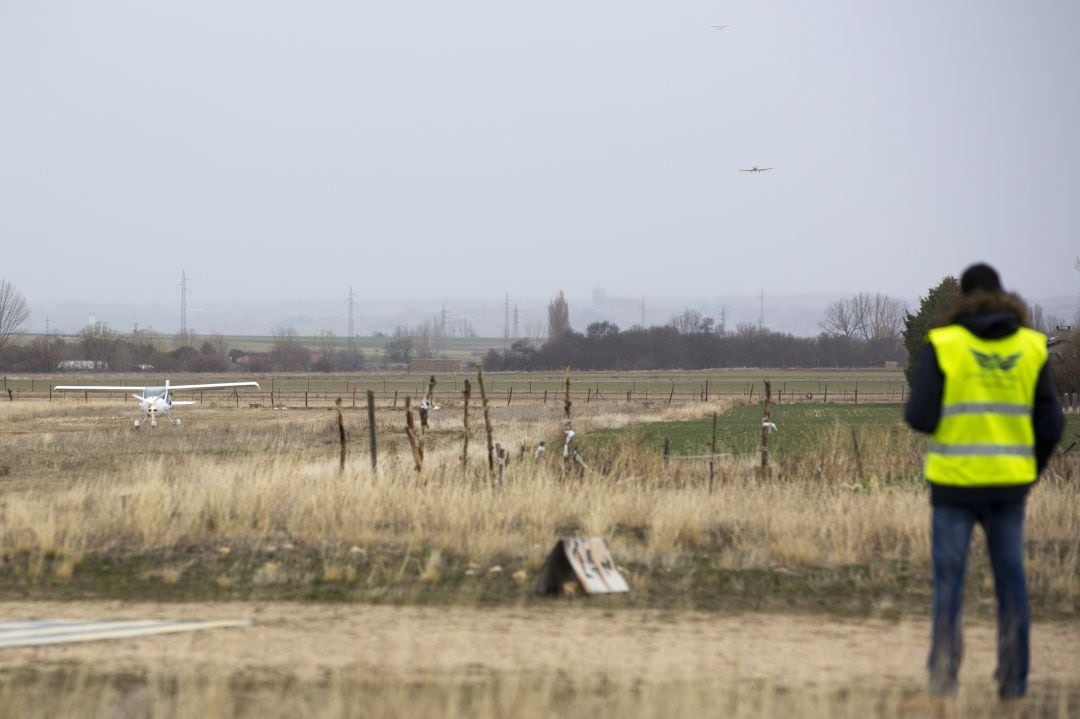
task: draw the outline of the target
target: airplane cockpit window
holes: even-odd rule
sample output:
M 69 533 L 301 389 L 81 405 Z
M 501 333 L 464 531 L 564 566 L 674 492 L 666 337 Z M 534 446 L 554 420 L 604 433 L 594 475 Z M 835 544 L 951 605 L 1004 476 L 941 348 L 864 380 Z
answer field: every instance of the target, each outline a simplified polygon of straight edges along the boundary
M 166 388 L 162 387 L 149 387 L 144 389 L 144 393 L 143 394 L 144 398 L 159 397 L 164 397 L 166 392 Z

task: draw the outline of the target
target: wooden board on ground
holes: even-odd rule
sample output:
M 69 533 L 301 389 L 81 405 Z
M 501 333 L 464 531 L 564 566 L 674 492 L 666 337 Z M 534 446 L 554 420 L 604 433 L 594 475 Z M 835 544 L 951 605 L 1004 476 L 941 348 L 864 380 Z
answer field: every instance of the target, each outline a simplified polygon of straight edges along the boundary
M 540 574 L 536 587 L 537 594 L 564 594 L 568 582 L 589 594 L 624 593 L 629 591 L 628 585 L 616 567 L 606 540 L 601 537 L 570 537 L 559 540 L 548 557 Z

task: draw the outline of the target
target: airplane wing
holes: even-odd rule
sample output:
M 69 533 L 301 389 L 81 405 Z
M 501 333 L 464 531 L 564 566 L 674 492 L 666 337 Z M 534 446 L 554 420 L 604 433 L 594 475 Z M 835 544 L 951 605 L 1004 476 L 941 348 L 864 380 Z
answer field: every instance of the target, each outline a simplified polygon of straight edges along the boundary
M 259 388 L 259 384 L 254 381 L 247 381 L 245 382 L 235 382 L 215 383 L 201 384 L 179 385 L 170 385 L 168 390 L 173 391 L 200 390 L 205 389 L 217 389 L 235 387 L 246 387 L 244 386 Z
M 101 386 L 78 385 L 74 386 L 54 386 L 53 391 L 100 391 L 127 392 L 136 391 L 141 392 L 147 388 L 143 386 L 126 385 L 122 386 Z

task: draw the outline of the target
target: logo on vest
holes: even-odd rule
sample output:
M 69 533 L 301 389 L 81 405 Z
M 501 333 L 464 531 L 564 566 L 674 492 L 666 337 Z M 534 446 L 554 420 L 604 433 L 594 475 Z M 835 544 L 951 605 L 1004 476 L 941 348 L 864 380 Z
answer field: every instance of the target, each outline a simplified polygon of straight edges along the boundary
M 971 348 L 969 348 L 979 365 L 982 369 L 992 371 L 996 370 L 1006 372 L 1012 370 L 1021 356 L 1019 352 L 1003 357 L 996 353 L 983 353 Z

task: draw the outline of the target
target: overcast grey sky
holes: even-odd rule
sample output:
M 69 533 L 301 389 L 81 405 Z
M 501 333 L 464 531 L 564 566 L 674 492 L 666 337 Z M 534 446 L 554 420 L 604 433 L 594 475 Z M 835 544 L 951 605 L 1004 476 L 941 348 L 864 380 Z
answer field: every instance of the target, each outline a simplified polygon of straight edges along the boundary
M 351 283 L 359 296 L 476 297 L 580 295 L 602 286 L 613 296 L 883 292 L 912 298 L 976 259 L 996 263 L 1009 287 L 1033 298 L 1080 291 L 1080 275 L 1072 267 L 1080 242 L 1080 2 L 986 0 L 675 2 L 661 0 L 390 2 L 0 0 L 0 273 L 34 301 L 168 302 L 186 269 L 199 300 L 343 299 Z M 761 175 L 737 172 L 754 165 L 776 168 Z

